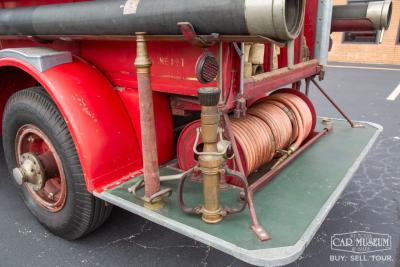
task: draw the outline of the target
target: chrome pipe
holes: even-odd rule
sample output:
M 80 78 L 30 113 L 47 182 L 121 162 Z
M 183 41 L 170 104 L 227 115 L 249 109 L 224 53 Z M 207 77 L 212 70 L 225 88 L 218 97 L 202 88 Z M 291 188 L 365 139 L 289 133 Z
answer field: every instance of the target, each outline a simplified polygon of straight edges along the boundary
M 375 31 L 384 29 L 386 30 L 389 28 L 391 19 L 392 11 L 392 0 L 386 0 L 384 1 L 377 1 L 359 4 L 342 5 L 334 6 L 333 11 L 331 32 L 357 31 Z

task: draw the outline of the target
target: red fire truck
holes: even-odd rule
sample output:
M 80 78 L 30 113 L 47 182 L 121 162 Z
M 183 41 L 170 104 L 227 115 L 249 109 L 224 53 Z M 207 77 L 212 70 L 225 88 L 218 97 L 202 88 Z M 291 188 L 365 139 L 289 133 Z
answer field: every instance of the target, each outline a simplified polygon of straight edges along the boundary
M 2 138 L 6 162 L 27 207 L 43 226 L 56 235 L 70 240 L 79 238 L 95 230 L 108 218 L 113 204 L 255 265 L 283 265 L 297 259 L 311 239 L 381 130 L 380 126 L 368 122 L 356 123 L 349 119 L 319 83 L 324 78 L 331 31 L 378 31 L 382 35 L 389 25 L 391 12 L 391 1 L 382 1 L 333 7 L 331 0 L 223 0 L 219 1 L 133 0 L 88 1 L 83 0 L 0 0 L 0 105 Z M 318 118 L 308 94 L 314 87 L 344 116 L 345 120 Z

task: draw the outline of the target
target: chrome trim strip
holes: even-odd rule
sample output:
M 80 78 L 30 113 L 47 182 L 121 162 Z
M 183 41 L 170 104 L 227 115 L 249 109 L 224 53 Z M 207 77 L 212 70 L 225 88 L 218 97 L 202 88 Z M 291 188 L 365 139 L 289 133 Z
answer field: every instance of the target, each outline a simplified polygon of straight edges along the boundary
M 5 58 L 13 58 L 21 60 L 28 63 L 40 72 L 44 72 L 49 69 L 56 66 L 66 63 L 72 63 L 72 53 L 65 51 L 56 51 L 51 49 L 38 47 L 26 47 L 24 48 L 13 48 L 0 50 L 0 59 Z

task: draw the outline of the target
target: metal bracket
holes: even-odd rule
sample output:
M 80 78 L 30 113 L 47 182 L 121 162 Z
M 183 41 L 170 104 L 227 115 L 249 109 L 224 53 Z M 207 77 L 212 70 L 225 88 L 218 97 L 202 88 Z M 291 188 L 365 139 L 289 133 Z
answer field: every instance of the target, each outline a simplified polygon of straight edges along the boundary
M 266 241 L 270 239 L 270 237 L 258 221 L 253 201 L 253 194 L 249 188 L 249 185 L 247 179 L 244 175 L 239 172 L 230 169 L 226 167 L 225 171 L 228 176 L 233 176 L 240 179 L 243 185 L 244 194 L 241 194 L 241 199 L 243 200 L 244 206 L 240 207 L 243 209 L 238 209 L 233 211 L 231 214 L 242 212 L 245 208 L 246 204 L 248 205 L 251 221 L 251 228 L 258 238 L 262 241 Z
M 170 188 L 166 188 L 159 191 L 154 194 L 148 198 L 143 196 L 143 197 L 138 194 L 138 190 L 139 190 L 144 187 L 144 179 L 142 176 L 133 186 L 128 189 L 129 192 L 133 194 L 136 198 L 152 204 L 156 203 L 156 202 L 169 197 L 172 195 L 172 189 Z
M 187 179 L 194 172 L 187 172 L 182 177 L 179 183 L 178 190 L 178 200 L 181 210 L 187 214 L 198 215 L 202 214 L 205 210 L 201 205 L 190 207 L 186 206 L 183 195 L 184 185 Z M 220 209 L 220 214 L 224 217 L 235 214 L 240 213 L 244 211 L 246 207 L 248 199 L 248 185 L 247 180 L 241 176 L 237 176 L 242 182 L 244 186 L 244 197 L 238 207 L 224 207 Z M 231 176 L 235 174 L 231 174 L 232 170 L 226 169 L 221 169 L 221 172 L 228 173 L 228 171 Z
M 192 44 L 193 45 L 198 47 L 205 48 L 213 46 L 219 39 L 219 34 L 215 33 L 214 33 L 210 35 L 203 35 L 201 36 L 196 33 L 193 26 L 190 22 L 179 22 L 178 25 L 180 29 L 185 40 Z
M 58 51 L 46 48 L 36 47 L 27 47 L 25 48 L 13 48 L 0 50 L 0 59 L 5 58 L 13 58 L 21 60 L 28 63 L 40 72 L 44 72 L 49 69 L 62 64 L 69 63 L 73 61 L 71 52 L 65 51 Z
M 346 120 L 350 125 L 353 128 L 362 128 L 366 127 L 362 124 L 358 123 L 354 123 L 351 118 L 347 116 L 347 115 L 336 103 L 325 91 L 315 80 L 316 79 L 312 78 L 311 81 L 315 86 L 322 94 L 332 105 Z
M 196 138 L 193 147 L 193 153 L 199 156 L 201 155 L 214 156 L 225 156 L 228 150 L 231 146 L 231 142 L 224 140 L 223 136 L 223 132 L 224 132 L 223 128 L 218 128 L 218 131 L 219 141 L 217 144 L 218 151 L 216 152 L 201 152 L 197 150 L 197 147 L 199 143 L 199 139 L 201 134 L 201 128 L 197 128 L 196 131 Z
M 52 44 L 54 41 L 55 40 L 43 39 L 37 36 L 28 36 L 28 39 L 32 40 L 34 42 L 41 44 Z

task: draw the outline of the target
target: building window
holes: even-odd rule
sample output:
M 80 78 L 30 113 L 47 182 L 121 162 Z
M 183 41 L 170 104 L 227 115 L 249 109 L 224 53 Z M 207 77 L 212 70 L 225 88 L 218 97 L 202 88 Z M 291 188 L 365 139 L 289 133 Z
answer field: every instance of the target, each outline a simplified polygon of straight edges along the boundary
M 343 42 L 348 43 L 378 43 L 378 31 L 373 31 L 369 32 L 345 32 Z

